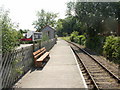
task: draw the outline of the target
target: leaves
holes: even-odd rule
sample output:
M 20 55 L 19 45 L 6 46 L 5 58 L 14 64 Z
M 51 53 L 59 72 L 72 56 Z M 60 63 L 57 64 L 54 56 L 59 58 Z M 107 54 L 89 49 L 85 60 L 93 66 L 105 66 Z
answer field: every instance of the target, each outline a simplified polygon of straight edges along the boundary
M 15 27 L 13 23 L 12 23 L 10 18 L 9 17 L 9 11 L 5 11 L 4 9 L 0 9 L 0 29 L 2 32 L 2 51 L 3 53 L 7 52 L 11 50 L 16 46 L 17 46 L 18 42 L 19 44 L 18 37 L 18 32 L 14 29 Z
M 118 11 L 117 7 L 115 7 L 119 4 L 116 2 L 103 2 L 105 3 L 101 2 L 76 2 L 75 9 L 75 13 L 79 20 L 81 22 L 85 25 L 87 26 L 87 32 L 88 36 L 91 36 L 89 37 L 97 35 L 98 33 L 102 33 L 103 32 L 103 28 L 101 28 L 104 23 L 103 21 L 106 21 L 108 19 L 114 18 L 114 20 L 117 20 L 118 16 L 116 12 Z M 106 26 L 108 28 L 105 28 L 105 29 L 109 28 L 110 30 L 110 27 Z M 115 32 L 114 30 L 113 28 L 113 32 Z M 109 32 L 111 31 L 107 32 L 107 33 L 111 33 Z
M 108 37 L 107 37 L 104 45 L 103 48 L 104 49 L 103 52 L 107 57 L 111 59 L 116 59 L 117 61 L 120 57 L 120 37 L 110 36 Z
M 43 27 L 47 25 L 51 25 L 53 28 L 56 22 L 56 20 L 55 20 L 57 16 L 57 14 L 56 13 L 46 12 L 42 9 L 40 13 L 39 10 L 36 15 L 37 16 L 37 20 L 33 22 L 33 24 L 37 30 L 38 31 L 40 31 Z

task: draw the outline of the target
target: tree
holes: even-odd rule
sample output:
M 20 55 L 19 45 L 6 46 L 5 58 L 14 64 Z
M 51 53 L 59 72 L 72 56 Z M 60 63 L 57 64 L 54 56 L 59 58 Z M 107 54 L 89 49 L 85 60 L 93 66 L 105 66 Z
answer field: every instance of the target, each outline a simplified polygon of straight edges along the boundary
M 18 35 L 18 33 L 15 29 L 16 25 L 15 27 L 13 23 L 12 23 L 10 18 L 9 17 L 9 11 L 7 11 L 2 8 L 0 10 L 0 29 L 2 32 L 2 52 L 4 53 L 8 51 L 10 51 L 19 43 L 17 35 Z
M 87 26 L 87 34 L 90 36 L 94 36 L 98 34 L 98 33 L 102 33 L 103 31 L 107 29 L 108 28 L 103 29 L 101 25 L 104 25 L 105 20 L 109 19 L 114 18 L 114 20 L 117 20 L 116 14 L 117 8 L 115 7 L 116 5 L 116 3 L 107 2 L 101 3 L 103 2 L 76 2 L 75 9 L 75 14 L 78 19 L 85 25 Z
M 71 2 L 71 1 L 67 3 L 67 4 L 66 16 L 73 16 L 75 7 L 73 6 L 75 6 L 75 2 Z
M 57 35 L 60 36 L 62 36 L 63 28 L 63 24 L 62 26 L 63 20 L 64 19 L 58 19 L 57 23 L 56 24 Z
M 71 34 L 73 30 L 73 29 L 77 28 L 73 26 L 76 24 L 75 18 L 71 16 L 70 16 L 64 19 L 59 19 L 57 22 L 56 28 L 57 32 L 57 34 L 60 36 L 62 36 L 65 35 L 63 36 Z
M 40 31 L 43 27 L 47 25 L 52 25 L 50 26 L 54 27 L 56 23 L 56 20 L 55 20 L 57 16 L 57 14 L 56 13 L 46 12 L 42 9 L 40 13 L 39 10 L 36 15 L 37 16 L 37 20 L 33 22 L 33 25 L 35 25 L 35 29 L 36 27 L 37 31 Z

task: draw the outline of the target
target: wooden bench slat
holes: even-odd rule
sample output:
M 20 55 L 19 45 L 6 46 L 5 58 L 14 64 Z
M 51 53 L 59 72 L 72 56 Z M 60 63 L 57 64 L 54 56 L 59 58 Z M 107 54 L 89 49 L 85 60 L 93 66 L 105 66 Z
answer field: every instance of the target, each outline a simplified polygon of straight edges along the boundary
M 45 47 L 41 48 L 43 49 L 37 50 L 37 51 L 33 53 L 33 55 L 37 55 L 37 54 L 45 49 Z
M 35 66 L 38 67 L 43 67 L 43 61 L 46 61 L 46 58 L 49 57 L 49 52 L 46 52 L 46 51 L 45 47 L 44 47 L 40 49 L 35 52 L 33 52 L 34 62 Z
M 38 59 L 35 61 L 43 61 L 49 54 L 49 52 L 47 52 Z
M 45 48 L 44 50 L 40 52 L 40 53 L 33 57 L 36 58 L 41 55 L 47 50 Z

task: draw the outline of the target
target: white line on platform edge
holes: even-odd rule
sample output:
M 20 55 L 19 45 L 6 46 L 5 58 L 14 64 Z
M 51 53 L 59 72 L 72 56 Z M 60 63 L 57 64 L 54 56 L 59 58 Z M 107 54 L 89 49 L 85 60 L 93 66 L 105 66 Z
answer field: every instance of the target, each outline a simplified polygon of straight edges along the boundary
M 74 57 L 77 64 L 77 68 L 78 66 L 79 73 L 82 78 L 83 83 L 85 87 L 85 90 L 88 90 L 88 88 L 86 84 L 85 80 L 81 71 L 79 65 L 77 61 L 77 59 L 73 51 L 70 46 L 69 46 L 72 52 Z

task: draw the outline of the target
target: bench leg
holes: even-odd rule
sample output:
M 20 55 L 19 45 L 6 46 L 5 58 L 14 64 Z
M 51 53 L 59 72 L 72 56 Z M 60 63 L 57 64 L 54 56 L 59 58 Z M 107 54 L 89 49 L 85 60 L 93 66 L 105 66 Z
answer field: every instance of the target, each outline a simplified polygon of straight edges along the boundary
M 48 59 L 50 59 L 50 56 L 48 54 Z
M 49 54 L 45 59 L 44 61 L 47 62 L 50 58 Z
M 38 67 L 43 67 L 42 62 L 37 62 L 36 65 Z

